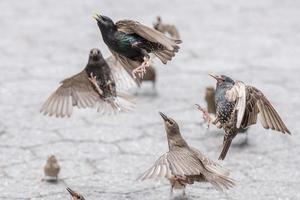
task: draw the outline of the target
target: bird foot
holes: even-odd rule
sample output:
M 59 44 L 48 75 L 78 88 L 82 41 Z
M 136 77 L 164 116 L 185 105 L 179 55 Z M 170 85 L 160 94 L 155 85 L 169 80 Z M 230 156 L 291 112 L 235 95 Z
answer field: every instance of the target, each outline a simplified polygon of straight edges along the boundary
M 195 104 L 199 110 L 203 113 L 203 118 L 206 123 L 208 123 L 208 129 L 209 127 L 209 126 L 212 120 L 210 115 L 206 109 L 201 107 L 200 105 L 196 104 Z
M 99 87 L 97 83 L 97 79 L 96 78 L 98 77 L 94 76 L 93 75 L 92 71 L 90 74 L 90 77 L 88 78 L 91 83 L 92 83 L 96 90 L 99 95 L 102 96 L 103 92 Z
M 137 78 L 136 75 L 137 73 L 140 78 L 143 78 L 146 72 L 146 67 L 150 66 L 150 59 L 148 58 L 144 58 L 144 62 L 138 67 L 133 70 L 132 73 L 132 74 L 135 79 Z

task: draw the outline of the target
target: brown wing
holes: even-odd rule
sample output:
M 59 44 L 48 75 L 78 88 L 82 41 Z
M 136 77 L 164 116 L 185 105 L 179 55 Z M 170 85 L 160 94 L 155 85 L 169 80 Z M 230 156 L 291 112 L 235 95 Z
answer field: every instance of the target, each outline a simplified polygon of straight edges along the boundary
M 135 33 L 139 35 L 147 40 L 152 42 L 161 44 L 169 50 L 172 51 L 176 49 L 178 50 L 179 48 L 178 44 L 182 42 L 179 40 L 171 39 L 166 36 L 162 33 L 156 30 L 146 26 L 138 22 L 130 20 L 121 20 L 117 22 L 116 23 L 117 29 L 120 31 L 128 33 Z
M 133 74 L 132 76 L 132 71 L 136 68 L 140 66 L 143 63 L 140 63 L 140 62 L 129 59 L 121 55 L 110 49 L 111 52 L 117 61 L 118 62 L 123 66 L 126 71 L 139 87 L 140 85 L 140 81 L 138 79 L 134 79 Z
M 171 39 L 166 36 L 162 33 L 156 30 L 139 23 L 139 22 L 134 21 L 130 20 L 121 20 L 116 23 L 118 30 L 127 33 L 135 33 L 149 41 L 160 45 L 160 48 L 159 48 L 153 52 L 152 53 L 156 55 L 161 61 L 161 62 L 165 64 L 174 57 L 176 52 L 178 52 L 179 46 L 177 45 L 181 43 L 181 40 Z
M 181 149 L 177 151 L 170 151 L 166 153 L 158 159 L 152 167 L 139 177 L 140 180 L 144 180 L 150 178 L 164 177 L 169 178 L 176 176 L 189 183 L 193 183 L 195 181 L 202 181 L 204 180 L 209 182 L 218 190 L 222 190 L 234 186 L 234 181 L 227 176 L 229 175 L 222 174 L 212 168 L 206 168 L 200 159 L 191 151 L 187 149 Z
M 131 72 L 130 70 L 126 70 L 116 58 L 115 56 L 111 55 L 105 59 L 107 63 L 110 67 L 112 72 L 112 74 L 116 83 L 116 88 L 121 90 L 125 90 L 130 88 L 136 85 L 136 83 L 132 76 L 130 72 Z
M 80 108 L 93 107 L 97 102 L 101 100 L 99 96 L 95 91 L 88 79 L 88 74 L 84 71 L 83 71 L 69 78 L 62 81 L 59 87 L 46 101 L 43 105 L 40 111 L 42 113 L 45 115 L 60 117 L 71 116 L 73 108 L 73 106 L 77 106 Z
M 230 175 L 229 170 L 228 170 L 221 166 L 216 162 L 210 159 L 203 154 L 198 150 L 196 148 L 190 147 L 190 148 L 202 162 L 207 169 L 212 169 L 214 171 L 218 171 L 218 173 L 225 175 Z
M 247 86 L 246 88 L 250 101 L 247 105 L 247 107 L 249 111 L 247 116 L 250 120 L 256 118 L 252 115 L 258 114 L 259 113 L 260 120 L 264 128 L 269 129 L 275 130 L 284 133 L 289 133 L 290 135 L 290 132 L 282 120 L 277 112 L 269 101 L 264 95 L 261 91 L 256 88 L 251 86 Z M 255 107 L 255 101 L 256 102 L 256 106 L 258 107 Z

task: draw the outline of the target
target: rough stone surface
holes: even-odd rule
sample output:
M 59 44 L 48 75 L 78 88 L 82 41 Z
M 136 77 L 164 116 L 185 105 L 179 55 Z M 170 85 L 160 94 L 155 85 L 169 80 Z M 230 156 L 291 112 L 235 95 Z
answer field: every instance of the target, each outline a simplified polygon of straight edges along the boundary
M 52 1 L 29 0 L 25 1 L 10 0 L 12 1 L 0 1 L 0 27 L 0 69 L 0 199 L 70 199 L 64 187 L 68 186 L 85 195 L 86 199 L 169 199 L 169 186 L 167 180 L 136 182 L 137 176 L 149 167 L 167 148 L 163 124 L 157 111 L 162 111 L 179 122 L 183 135 L 190 144 L 196 147 L 213 159 L 217 159 L 222 144 L 222 132 L 212 128 L 208 131 L 202 123 L 202 116 L 195 108 L 194 103 L 204 104 L 203 95 L 206 86 L 215 84 L 207 74 L 209 72 L 224 73 L 260 88 L 273 103 L 294 135 L 288 136 L 265 130 L 259 124 L 249 129 L 249 145 L 242 147 L 238 144 L 243 141 L 243 136 L 238 137 L 223 164 L 231 170 L 237 184 L 235 188 L 225 193 L 219 193 L 207 184 L 195 184 L 187 188 L 188 199 L 281 199 L 300 199 L 300 179 L 299 164 L 300 140 L 298 127 L 300 100 L 300 83 L 299 79 L 300 53 L 300 2 L 291 0 L 256 0 L 248 1 L 236 0 L 202 1 L 160 0 L 84 1 L 80 0 Z M 165 67 L 157 61 L 158 81 L 157 88 L 158 96 L 152 95 L 151 85 L 145 85 L 139 92 L 136 109 L 131 112 L 113 116 L 100 116 L 94 109 L 82 110 L 75 109 L 72 117 L 68 119 L 60 119 L 45 117 L 39 114 L 39 108 L 48 95 L 57 87 L 60 80 L 77 72 L 85 66 L 90 48 L 99 47 L 105 56 L 109 52 L 100 37 L 100 33 L 95 23 L 91 18 L 92 11 L 99 11 L 115 19 L 132 18 L 150 26 L 157 15 L 161 15 L 163 20 L 176 24 L 184 42 L 180 51 L 174 60 Z M 61 181 L 57 184 L 42 182 L 43 174 L 42 168 L 49 154 L 56 154 L 62 169 L 60 175 Z

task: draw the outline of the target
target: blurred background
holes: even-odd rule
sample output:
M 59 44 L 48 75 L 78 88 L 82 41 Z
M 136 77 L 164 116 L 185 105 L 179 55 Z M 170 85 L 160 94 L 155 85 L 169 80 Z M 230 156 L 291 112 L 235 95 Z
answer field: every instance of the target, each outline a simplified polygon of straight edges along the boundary
M 237 184 L 235 188 L 225 193 L 219 193 L 208 184 L 199 183 L 187 187 L 187 195 L 189 199 L 300 199 L 299 189 L 300 179 L 299 164 L 300 140 L 298 127 L 300 100 L 300 33 L 300 2 L 291 0 L 254 0 L 250 1 L 234 0 L 191 1 L 169 0 L 126 0 L 118 1 L 104 0 L 82 1 L 78 0 L 50 1 L 31 0 L 23 1 L 12 0 L 10 1 L 0 0 L 0 7 L 0 135 L 0 199 L 70 199 L 65 189 L 67 185 L 90 199 L 169 199 L 169 182 L 163 179 L 159 182 L 152 180 L 141 182 L 134 181 L 138 176 L 152 165 L 157 158 L 168 149 L 163 123 L 157 111 L 161 111 L 178 121 L 183 137 L 192 145 L 214 160 L 218 157 L 222 143 L 223 132 L 217 130 L 213 127 L 208 130 L 203 123 L 202 114 L 195 108 L 194 103 L 205 105 L 204 96 L 206 86 L 214 86 L 215 81 L 208 76 L 209 72 L 225 74 L 261 89 L 271 101 L 292 133 L 292 137 L 264 129 L 258 124 L 249 129 L 248 145 L 241 147 L 237 138 L 226 159 L 221 164 L 230 169 Z M 131 112 L 113 116 L 100 116 L 94 109 L 74 110 L 72 118 L 58 119 L 41 115 L 39 111 L 42 104 L 58 85 L 59 81 L 80 71 L 87 63 L 89 49 L 98 47 L 106 57 L 110 54 L 92 17 L 93 10 L 109 16 L 116 21 L 120 19 L 133 19 L 147 25 L 151 26 L 159 14 L 163 21 L 176 26 L 183 41 L 180 51 L 175 58 L 166 67 L 156 60 L 155 65 L 157 73 L 156 95 L 152 95 L 151 84 L 144 84 L 138 91 L 136 108 Z M 61 167 L 59 176 L 60 180 L 56 183 L 41 181 L 44 175 L 43 170 L 47 157 L 52 154 L 56 155 Z

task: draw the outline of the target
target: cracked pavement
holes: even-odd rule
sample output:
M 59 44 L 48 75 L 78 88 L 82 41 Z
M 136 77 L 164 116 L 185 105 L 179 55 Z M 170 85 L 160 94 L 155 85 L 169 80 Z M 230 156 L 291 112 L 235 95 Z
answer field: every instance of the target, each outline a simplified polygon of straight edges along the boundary
M 162 120 L 158 114 L 160 110 L 178 121 L 184 138 L 192 145 L 214 160 L 218 157 L 222 142 L 222 132 L 212 128 L 208 131 L 202 123 L 201 113 L 196 110 L 194 103 L 204 105 L 203 94 L 205 87 L 215 83 L 206 73 L 213 72 L 229 75 L 261 89 L 271 101 L 286 123 L 293 136 L 282 135 L 269 130 L 264 130 L 259 124 L 249 129 L 249 145 L 242 147 L 238 144 L 243 141 L 243 135 L 237 138 L 225 161 L 220 163 L 231 170 L 237 186 L 224 193 L 219 193 L 207 184 L 199 183 L 187 187 L 188 199 L 282 199 L 300 199 L 299 185 L 300 185 L 299 159 L 300 143 L 298 122 L 299 118 L 300 96 L 299 66 L 300 62 L 300 22 L 300 3 L 296 1 L 264 0 L 244 1 L 240 0 L 188 1 L 155 0 L 135 1 L 131 0 L 115 1 L 82 1 L 78 0 L 50 1 L 29 0 L 25 1 L 0 1 L 1 14 L 0 69 L 0 199 L 70 199 L 65 186 L 80 192 L 88 199 L 169 199 L 169 186 L 167 180 L 138 182 L 134 180 L 163 153 L 167 151 L 167 143 Z M 39 114 L 40 107 L 47 97 L 58 85 L 59 81 L 81 70 L 85 66 L 90 48 L 98 47 L 105 56 L 110 54 L 102 41 L 99 30 L 91 17 L 92 11 L 98 11 L 115 19 L 130 18 L 151 26 L 157 15 L 161 15 L 163 21 L 175 24 L 178 28 L 183 41 L 182 48 L 173 61 L 166 66 L 156 62 L 158 74 L 157 95 L 153 95 L 151 84 L 145 84 L 139 92 L 136 108 L 131 112 L 113 116 L 100 116 L 95 109 L 79 110 L 75 108 L 72 118 L 59 119 L 46 117 Z M 55 154 L 61 166 L 60 176 L 61 181 L 57 184 L 42 182 L 44 165 L 49 154 Z

